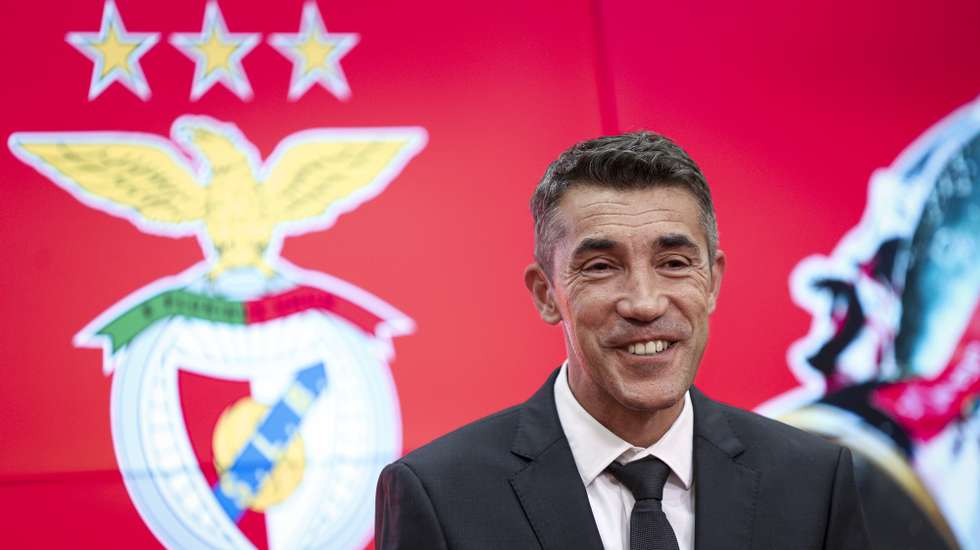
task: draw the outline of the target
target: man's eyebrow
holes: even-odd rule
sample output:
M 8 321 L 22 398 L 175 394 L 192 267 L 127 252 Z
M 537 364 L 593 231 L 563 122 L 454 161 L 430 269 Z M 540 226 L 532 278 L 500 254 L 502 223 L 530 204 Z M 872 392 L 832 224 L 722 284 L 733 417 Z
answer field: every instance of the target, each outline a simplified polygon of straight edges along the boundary
M 607 251 L 615 248 L 619 245 L 616 241 L 605 238 L 596 238 L 590 237 L 582 240 L 573 251 L 572 257 L 576 257 L 594 251 Z
M 676 233 L 659 236 L 653 244 L 656 249 L 688 249 L 692 251 L 700 252 L 700 247 L 687 235 Z

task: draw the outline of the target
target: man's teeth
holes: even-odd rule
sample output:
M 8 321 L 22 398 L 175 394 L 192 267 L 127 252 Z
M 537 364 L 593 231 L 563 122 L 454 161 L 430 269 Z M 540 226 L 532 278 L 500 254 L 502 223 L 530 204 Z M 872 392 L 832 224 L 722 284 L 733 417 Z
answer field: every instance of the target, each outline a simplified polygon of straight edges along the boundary
M 636 355 L 652 355 L 663 351 L 669 348 L 670 342 L 663 340 L 655 340 L 651 341 L 643 342 L 628 345 L 628 353 Z

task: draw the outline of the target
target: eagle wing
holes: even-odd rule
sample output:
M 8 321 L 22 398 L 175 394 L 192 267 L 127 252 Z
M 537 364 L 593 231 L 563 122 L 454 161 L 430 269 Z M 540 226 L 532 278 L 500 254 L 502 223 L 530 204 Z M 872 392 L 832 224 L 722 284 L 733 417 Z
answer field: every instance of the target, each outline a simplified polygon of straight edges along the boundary
M 77 197 L 113 214 L 130 217 L 134 212 L 145 221 L 175 224 L 200 220 L 204 216 L 207 196 L 205 188 L 198 184 L 191 168 L 172 143 L 160 138 L 143 134 L 64 133 L 58 134 L 39 134 L 17 133 L 9 139 L 10 149 L 22 160 L 31 165 Z
M 318 219 L 330 223 L 340 212 L 349 210 L 379 193 L 401 170 L 408 161 L 424 146 L 425 132 L 420 128 L 390 128 L 376 133 L 335 130 L 312 130 L 292 135 L 282 142 L 267 163 L 269 170 L 264 182 L 258 189 L 266 212 L 274 221 L 281 222 Z

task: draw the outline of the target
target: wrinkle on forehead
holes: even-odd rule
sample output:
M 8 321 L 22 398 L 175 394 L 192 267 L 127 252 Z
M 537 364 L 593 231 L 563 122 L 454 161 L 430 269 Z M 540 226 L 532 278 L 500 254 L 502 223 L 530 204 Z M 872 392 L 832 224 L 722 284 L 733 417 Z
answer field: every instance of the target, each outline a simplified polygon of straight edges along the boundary
M 638 216 L 646 214 L 661 212 L 675 212 L 675 210 L 670 208 L 652 208 L 635 212 L 606 212 L 606 211 L 587 214 L 580 217 L 580 220 L 587 220 L 595 217 L 606 216 Z
M 676 220 L 662 219 L 638 221 L 636 223 L 614 222 L 597 223 L 590 226 L 594 229 L 609 228 L 626 228 L 631 229 L 672 222 Z
M 577 227 L 589 227 L 593 229 L 621 227 L 626 228 L 635 228 L 666 223 L 676 223 L 684 221 L 684 213 L 672 208 L 655 208 L 634 212 L 597 212 L 578 216 L 572 223 Z
M 608 200 L 600 200 L 589 202 L 581 206 L 584 208 L 605 205 L 624 206 L 628 205 L 631 203 L 623 201 Z

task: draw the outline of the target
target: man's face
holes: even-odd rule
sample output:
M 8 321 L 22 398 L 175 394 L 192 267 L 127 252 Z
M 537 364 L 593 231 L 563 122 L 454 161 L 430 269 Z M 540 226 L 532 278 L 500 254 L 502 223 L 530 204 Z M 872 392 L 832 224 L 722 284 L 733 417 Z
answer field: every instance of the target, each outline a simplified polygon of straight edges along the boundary
M 538 268 L 530 267 L 525 277 L 545 321 L 562 324 L 568 354 L 569 382 L 577 399 L 596 417 L 627 412 L 653 412 L 675 406 L 692 383 L 708 339 L 708 316 L 714 308 L 724 266 L 724 255 L 719 250 L 713 262 L 709 262 L 706 236 L 699 220 L 699 208 L 695 198 L 683 188 L 671 186 L 639 190 L 621 191 L 583 184 L 570 188 L 561 200 L 555 221 L 562 234 L 555 244 L 550 282 Z

